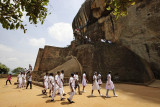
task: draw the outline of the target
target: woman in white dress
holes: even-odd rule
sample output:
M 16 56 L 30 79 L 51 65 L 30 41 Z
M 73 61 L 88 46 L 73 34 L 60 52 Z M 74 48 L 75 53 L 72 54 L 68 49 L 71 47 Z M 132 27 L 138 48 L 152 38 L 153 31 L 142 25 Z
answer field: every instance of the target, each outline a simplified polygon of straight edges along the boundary
M 26 85 L 26 75 L 25 71 L 22 75 L 22 87 L 25 87 Z
M 108 95 L 109 90 L 113 90 L 113 93 L 115 97 L 119 96 L 115 94 L 115 88 L 113 82 L 111 80 L 111 72 L 110 70 L 107 76 L 106 89 L 107 89 L 106 96 L 106 97 L 110 97 Z
M 86 73 L 85 71 L 83 74 L 82 82 L 83 90 L 81 91 L 86 92 L 84 89 L 87 84 Z
M 93 95 L 94 90 L 98 90 L 98 91 L 101 97 L 102 95 L 100 92 L 100 88 L 97 81 L 97 77 L 98 75 L 96 71 L 93 76 L 92 91 L 91 94 L 92 97 Z
M 22 72 L 20 72 L 20 73 L 17 78 L 18 78 L 18 87 L 21 88 L 22 84 Z
M 49 76 L 48 81 L 49 93 L 49 97 L 51 97 L 51 92 L 53 92 L 54 84 L 54 80 L 53 73 L 50 73 Z
M 47 71 L 46 74 L 44 77 L 43 86 L 44 86 L 44 90 L 42 90 L 42 94 L 45 94 L 46 96 L 47 92 L 46 92 L 48 88 L 48 76 L 49 78 L 48 73 Z
M 102 85 L 101 74 L 100 72 L 98 75 L 98 82 L 99 86 L 101 86 Z M 101 88 L 102 87 L 100 87 L 100 88 Z

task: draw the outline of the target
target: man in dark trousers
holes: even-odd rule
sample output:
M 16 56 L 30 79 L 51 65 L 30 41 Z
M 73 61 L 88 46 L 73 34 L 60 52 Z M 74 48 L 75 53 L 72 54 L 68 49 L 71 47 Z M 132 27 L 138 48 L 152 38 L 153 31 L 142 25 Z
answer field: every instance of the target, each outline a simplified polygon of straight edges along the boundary
M 27 85 L 26 89 L 27 89 L 29 84 L 30 84 L 30 89 L 32 89 L 32 77 L 31 73 L 29 73 Z

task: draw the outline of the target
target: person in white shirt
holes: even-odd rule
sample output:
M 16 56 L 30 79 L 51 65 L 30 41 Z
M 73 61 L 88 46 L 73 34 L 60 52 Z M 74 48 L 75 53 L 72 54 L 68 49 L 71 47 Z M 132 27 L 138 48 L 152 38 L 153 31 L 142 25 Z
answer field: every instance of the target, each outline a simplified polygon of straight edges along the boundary
M 62 70 L 60 74 L 61 79 L 61 83 L 62 89 L 61 87 L 62 91 L 63 96 L 65 96 L 66 95 L 63 88 L 64 82 L 64 70 Z M 57 92 L 60 93 L 60 90 Z
M 80 95 L 81 95 L 80 91 L 79 80 L 78 73 L 77 71 L 74 75 L 75 81 L 75 92 L 77 87 L 78 87 L 79 96 Z M 76 92 L 75 93 L 76 95 Z
M 98 75 L 98 82 L 99 86 L 101 86 L 102 85 L 101 74 L 100 72 Z M 101 88 L 102 87 L 100 87 L 100 88 Z
M 44 87 L 44 90 L 42 90 L 42 94 L 46 94 L 45 95 L 47 94 L 46 91 L 48 88 L 48 72 L 46 72 L 46 76 L 45 74 L 43 83 Z
M 71 91 L 69 99 L 68 97 L 67 99 L 70 103 L 74 103 L 74 101 L 72 101 L 73 97 L 75 93 L 74 82 L 75 82 L 74 75 L 75 74 L 71 74 L 71 76 L 69 80 L 69 86 Z
M 30 89 L 32 89 L 32 77 L 31 73 L 29 73 L 28 80 L 26 88 L 27 89 L 30 83 Z
M 60 72 L 58 71 L 56 76 L 55 76 L 54 89 L 51 100 L 51 102 L 54 101 L 54 98 L 57 90 L 61 91 L 60 92 L 61 102 L 64 98 L 63 99 L 62 88 L 62 83 L 61 85 L 62 80 L 61 82 Z
M 83 92 L 86 92 L 84 89 L 87 84 L 86 73 L 86 72 L 83 73 L 82 84 L 83 88 Z
M 108 93 L 111 88 L 113 91 L 114 96 L 116 97 L 119 96 L 115 94 L 115 88 L 113 82 L 111 80 L 111 72 L 110 70 L 107 76 L 106 89 L 107 89 L 106 96 L 108 99 L 108 96 L 109 98 Z
M 26 75 L 25 71 L 22 75 L 22 87 L 25 87 L 26 85 Z
M 94 90 L 98 90 L 98 91 L 101 97 L 102 95 L 100 92 L 100 88 L 97 81 L 97 77 L 98 75 L 96 71 L 93 76 L 92 91 L 91 94 L 92 97 L 93 95 Z
M 21 73 L 17 76 L 18 82 L 18 87 L 21 88 L 22 84 L 22 72 L 19 72 Z
M 51 92 L 53 92 L 54 86 L 54 80 L 53 73 L 51 73 L 50 72 L 48 81 L 49 91 L 49 97 L 51 97 Z

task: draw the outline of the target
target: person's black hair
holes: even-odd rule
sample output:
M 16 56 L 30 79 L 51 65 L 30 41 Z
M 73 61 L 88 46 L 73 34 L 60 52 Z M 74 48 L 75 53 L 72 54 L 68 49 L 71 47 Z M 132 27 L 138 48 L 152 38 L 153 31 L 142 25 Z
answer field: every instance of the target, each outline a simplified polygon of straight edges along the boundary
M 64 70 L 61 70 L 61 73 L 64 73 Z
M 75 74 L 71 73 L 71 77 L 75 76 L 73 75 Z
M 57 74 L 61 72 L 59 71 L 57 71 Z
M 86 74 L 85 70 L 84 73 Z
M 78 72 L 75 73 L 78 74 Z
M 48 74 L 51 76 L 53 76 L 53 73 Z
M 46 72 L 46 75 L 48 75 L 48 72 Z
M 109 74 L 113 73 L 111 72 L 113 71 L 109 71 Z

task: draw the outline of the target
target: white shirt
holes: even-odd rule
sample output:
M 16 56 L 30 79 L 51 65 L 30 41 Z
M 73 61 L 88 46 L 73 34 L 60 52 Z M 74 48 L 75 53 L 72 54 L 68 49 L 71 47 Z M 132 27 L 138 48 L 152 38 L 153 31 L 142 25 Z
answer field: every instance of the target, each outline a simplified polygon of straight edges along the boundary
M 61 72 L 60 76 L 63 81 L 64 79 L 64 74 L 62 73 Z
M 18 76 L 19 81 L 20 80 L 22 80 L 22 75 L 20 73 Z
M 54 77 L 53 76 L 49 76 L 48 82 L 49 84 L 53 84 L 54 82 Z
M 93 77 L 94 82 L 95 81 L 97 81 L 97 76 L 95 74 Z
M 26 80 L 26 74 L 22 74 L 22 79 L 25 80 Z
M 30 76 L 28 76 L 28 81 L 32 81 L 32 75 Z
M 84 80 L 86 76 L 85 72 L 83 75 L 83 78 Z
M 98 74 L 98 79 L 101 79 L 101 74 Z
M 76 73 L 74 76 L 75 80 L 79 80 L 78 75 Z
M 111 79 L 111 75 L 109 73 L 107 76 L 107 81 L 109 81 L 110 83 Z
M 69 82 L 70 88 L 72 86 L 73 89 L 74 85 L 75 82 L 73 77 L 70 77 Z
M 44 78 L 44 82 L 48 82 L 48 76 L 45 75 Z
M 57 74 L 55 77 L 55 85 L 57 85 L 56 82 L 57 80 L 58 85 L 61 85 L 61 77 Z

